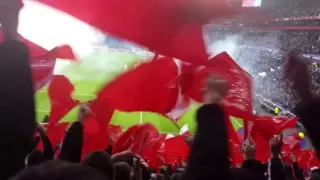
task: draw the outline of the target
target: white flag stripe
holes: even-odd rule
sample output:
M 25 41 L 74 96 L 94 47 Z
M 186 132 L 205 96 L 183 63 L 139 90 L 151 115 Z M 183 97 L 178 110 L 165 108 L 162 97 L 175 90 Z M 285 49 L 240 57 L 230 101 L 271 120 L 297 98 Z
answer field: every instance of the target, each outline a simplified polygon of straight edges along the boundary
M 169 139 L 175 137 L 173 134 L 167 134 L 166 138 L 164 139 Z
M 188 125 L 189 124 L 185 124 L 180 130 L 180 135 L 184 134 L 186 132 L 189 130 Z

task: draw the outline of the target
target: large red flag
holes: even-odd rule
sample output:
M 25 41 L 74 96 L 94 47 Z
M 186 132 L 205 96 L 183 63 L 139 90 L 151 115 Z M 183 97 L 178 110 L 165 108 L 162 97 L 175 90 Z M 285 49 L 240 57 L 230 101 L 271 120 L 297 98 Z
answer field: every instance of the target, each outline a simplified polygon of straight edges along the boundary
M 72 94 L 74 90 L 74 87 L 69 80 L 65 76 L 61 75 L 55 75 L 52 80 L 52 81 L 49 86 L 48 90 L 49 98 L 50 96 L 51 109 L 49 117 L 49 125 L 52 126 L 54 125 L 73 108 L 80 102 L 72 98 Z
M 283 136 L 283 142 L 282 151 L 284 152 L 291 153 L 297 151 L 299 151 L 301 147 L 300 145 L 300 141 L 302 140 L 301 136 L 300 138 L 298 132 L 294 132 L 296 133 L 291 133 L 293 134 Z
M 114 108 L 124 111 L 148 111 L 162 113 L 167 113 L 173 108 L 176 103 L 178 92 L 177 80 L 178 74 L 178 68 L 172 58 L 163 57 L 157 60 L 145 63 L 130 71 L 126 72 L 113 80 L 112 82 L 108 84 L 98 93 L 97 97 L 99 101 L 109 105 Z
M 166 139 L 167 134 L 163 134 L 158 137 L 159 138 L 154 139 L 154 142 L 148 143 L 151 145 L 144 149 L 144 150 L 141 155 L 142 158 L 146 160 L 147 160 L 149 167 L 155 168 L 155 169 L 159 168 L 163 164 L 162 160 L 164 151 L 163 150 L 163 146 L 164 142 Z
M 181 63 L 180 74 L 178 79 L 179 85 L 179 95 L 178 95 L 176 104 L 171 111 L 163 115 L 171 119 L 174 123 L 188 110 L 191 103 L 190 98 L 187 93 L 193 84 L 194 78 L 194 74 L 196 70 L 197 66 L 193 65 L 194 64 L 183 62 L 179 62 Z
M 135 125 L 130 127 L 118 138 L 119 139 L 115 141 L 113 145 L 112 154 L 118 153 L 129 149 L 133 141 L 134 137 L 133 135 L 135 132 L 139 127 L 139 125 Z
M 155 141 L 158 136 L 158 132 L 156 128 L 152 125 L 150 123 L 146 123 L 148 124 L 136 125 L 131 127 L 119 137 L 119 139 L 114 143 L 113 150 L 113 154 L 127 150 L 129 150 L 136 154 L 137 154 L 141 155 L 142 154 L 144 150 L 153 145 Z
M 122 127 L 118 125 L 110 125 L 107 127 L 107 131 L 109 136 L 113 141 L 114 142 L 118 140 L 118 139 L 121 135 L 121 133 Z
M 279 135 L 282 131 L 286 129 L 294 128 L 296 127 L 297 119 L 296 117 L 291 118 L 278 116 L 257 116 L 254 122 L 254 126 L 251 132 L 253 136 L 256 132 L 258 132 L 268 141 L 274 137 L 274 135 Z
M 250 120 L 252 116 L 252 83 L 250 75 L 245 71 L 225 52 L 224 52 L 212 58 L 209 62 L 209 65 L 200 70 L 195 73 L 193 86 L 189 89 L 189 93 L 190 97 L 200 102 L 203 102 L 203 90 L 205 87 L 205 81 L 209 74 L 213 73 L 218 75 L 226 80 L 230 87 L 228 92 L 222 103 L 223 106 L 230 115 L 238 117 L 244 119 L 244 124 L 245 138 L 247 138 L 248 127 L 247 126 L 247 120 Z
M 203 100 L 203 92 L 205 81 L 209 74 L 213 73 L 218 75 L 226 80 L 230 88 L 226 96 L 223 100 L 223 104 L 227 109 L 229 114 L 239 117 L 237 112 L 244 112 L 250 114 L 252 113 L 252 88 L 251 77 L 242 68 L 238 66 L 228 54 L 224 52 L 216 56 L 210 60 L 210 65 L 197 72 L 196 72 L 195 76 L 196 80 L 193 85 L 189 92 L 191 97 L 196 100 L 202 102 Z
M 162 152 L 163 152 L 163 159 L 166 164 L 171 164 L 180 160 L 181 159 L 187 159 L 189 156 L 190 147 L 185 143 L 185 137 L 181 135 L 179 135 L 165 140 Z
M 275 136 L 273 135 L 278 135 L 284 130 L 288 128 L 294 128 L 296 125 L 296 117 L 290 118 L 286 117 L 272 116 L 263 116 L 259 117 L 255 117 L 253 126 L 250 134 L 254 140 L 256 145 L 256 159 L 257 159 L 263 162 L 266 162 L 270 156 L 269 145 L 269 141 Z M 285 140 L 287 140 L 286 137 Z
M 89 116 L 93 116 L 94 119 L 99 122 L 101 126 L 105 128 L 107 127 L 113 115 L 114 111 L 114 109 L 108 104 L 104 101 L 98 98 L 102 96 L 97 96 L 99 97 L 90 102 L 90 108 L 92 112 L 93 113 Z
M 156 0 L 97 0 L 93 1 L 85 0 L 78 0 L 76 3 L 71 0 L 39 0 L 48 5 L 61 10 L 105 32 L 134 42 L 144 46 L 157 53 L 176 58 L 186 61 L 198 64 L 205 64 L 207 57 L 204 42 L 202 36 L 202 30 L 201 26 L 206 23 L 212 18 L 218 18 L 233 15 L 237 12 L 230 6 L 226 0 L 204 0 L 200 1 L 186 0 L 166 0 L 162 1 Z

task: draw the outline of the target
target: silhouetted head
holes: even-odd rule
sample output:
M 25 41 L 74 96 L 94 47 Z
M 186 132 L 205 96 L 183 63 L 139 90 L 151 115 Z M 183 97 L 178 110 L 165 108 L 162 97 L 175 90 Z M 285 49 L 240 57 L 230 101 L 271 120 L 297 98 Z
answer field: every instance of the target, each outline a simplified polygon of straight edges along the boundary
M 29 167 L 41 164 L 41 163 L 45 161 L 44 160 L 43 153 L 39 150 L 35 149 L 37 150 L 33 150 L 31 154 L 28 156 L 27 161 L 27 167 Z
M 90 166 L 95 168 L 101 172 L 108 176 L 109 179 L 113 179 L 113 165 L 109 154 L 104 151 L 95 151 L 91 153 L 83 160 L 83 162 L 82 163 Z
M 113 168 L 114 180 L 128 180 L 130 177 L 131 171 L 131 167 L 128 163 L 124 162 L 118 162 L 113 165 Z
M 182 176 L 182 174 L 180 173 L 174 173 L 170 178 L 170 180 L 180 180 Z
M 15 177 L 11 178 L 11 180 L 58 180 L 56 179 L 63 180 L 89 180 L 87 179 L 94 180 L 107 180 L 108 178 L 102 173 L 95 169 L 91 167 L 80 164 L 77 164 L 63 161 L 55 160 L 53 161 L 49 161 L 33 167 L 24 170 L 17 174 Z
M 247 170 L 243 168 L 232 168 L 230 169 L 231 175 L 231 179 L 234 180 L 254 180 L 251 173 Z

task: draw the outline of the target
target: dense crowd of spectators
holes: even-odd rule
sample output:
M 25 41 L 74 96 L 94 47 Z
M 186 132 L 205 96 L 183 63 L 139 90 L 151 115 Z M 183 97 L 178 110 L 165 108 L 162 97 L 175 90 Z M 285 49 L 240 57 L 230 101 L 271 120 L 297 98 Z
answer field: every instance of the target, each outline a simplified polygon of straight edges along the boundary
M 300 49 L 306 54 L 319 55 L 320 53 L 319 39 L 320 33 L 317 31 L 272 31 L 268 32 L 248 30 L 238 30 L 221 28 L 213 29 L 210 28 L 205 31 L 206 35 L 205 35 L 208 44 L 221 41 L 227 47 L 224 50 L 228 51 L 227 44 L 233 44 L 237 47 L 241 47 L 238 51 L 238 55 L 234 57 L 239 64 L 251 74 L 255 81 L 255 93 L 260 95 L 282 106 L 291 110 L 296 102 L 294 98 L 294 93 L 290 92 L 288 85 L 285 81 L 281 81 L 282 77 L 284 57 L 283 57 L 288 50 L 293 49 Z M 310 60 L 309 65 L 309 70 L 312 75 L 312 88 L 315 94 L 319 94 L 320 86 L 320 70 L 318 67 L 320 63 L 315 61 Z
M 240 36 L 237 39 L 238 43 L 244 45 L 261 47 L 265 48 L 270 49 L 270 51 L 279 51 L 285 52 L 293 48 L 299 49 L 303 51 L 303 53 L 308 54 L 320 54 L 320 44 L 319 46 L 320 38 L 320 31 L 274 31 L 252 30 L 237 30 L 229 28 L 208 28 L 204 31 L 210 39 L 208 42 L 216 41 L 222 39 L 224 39 L 229 36 Z
M 298 18 L 311 16 L 315 17 L 320 16 L 320 2 L 316 0 L 284 0 L 280 1 L 276 1 L 274 6 L 271 12 L 275 13 L 273 14 L 275 18 Z

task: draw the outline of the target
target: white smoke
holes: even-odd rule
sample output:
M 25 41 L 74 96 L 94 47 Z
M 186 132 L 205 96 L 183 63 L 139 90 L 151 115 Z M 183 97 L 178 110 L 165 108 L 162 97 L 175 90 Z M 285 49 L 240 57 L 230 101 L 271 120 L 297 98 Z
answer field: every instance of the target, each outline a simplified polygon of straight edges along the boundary
M 224 39 L 222 40 L 214 41 L 213 43 L 209 44 L 208 49 L 209 53 L 213 55 L 214 56 L 222 52 L 226 51 L 233 59 L 237 59 L 240 53 L 240 49 L 238 44 L 238 40 L 242 37 L 239 35 L 231 35 L 233 36 L 228 36 Z

